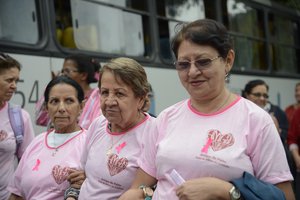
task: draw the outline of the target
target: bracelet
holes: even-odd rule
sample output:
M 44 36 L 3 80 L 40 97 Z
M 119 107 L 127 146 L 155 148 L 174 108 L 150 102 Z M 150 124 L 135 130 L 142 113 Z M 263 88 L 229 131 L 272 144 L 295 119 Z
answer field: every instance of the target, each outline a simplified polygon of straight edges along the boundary
M 68 197 L 72 197 L 76 200 L 77 200 L 79 196 L 80 190 L 75 188 L 70 187 L 65 191 L 64 196 L 64 200 L 66 200 Z
M 139 188 L 140 189 L 143 191 L 145 200 L 151 200 L 154 192 L 152 188 L 144 185 L 140 185 Z

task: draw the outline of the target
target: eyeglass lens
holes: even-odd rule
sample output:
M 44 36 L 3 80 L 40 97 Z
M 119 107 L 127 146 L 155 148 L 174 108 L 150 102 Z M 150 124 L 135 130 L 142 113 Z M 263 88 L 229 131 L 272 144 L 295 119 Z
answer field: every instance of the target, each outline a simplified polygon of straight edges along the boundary
M 260 98 L 261 97 L 265 97 L 263 98 L 268 99 L 269 98 L 268 94 L 262 93 L 250 93 L 254 96 Z

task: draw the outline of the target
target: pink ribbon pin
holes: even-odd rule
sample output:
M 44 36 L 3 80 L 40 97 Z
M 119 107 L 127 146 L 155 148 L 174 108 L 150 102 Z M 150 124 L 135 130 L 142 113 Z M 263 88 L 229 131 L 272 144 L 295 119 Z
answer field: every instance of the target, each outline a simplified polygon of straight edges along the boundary
M 124 142 L 122 143 L 116 147 L 116 150 L 118 154 L 120 153 L 122 149 L 126 146 L 126 142 Z
M 40 163 L 40 159 L 37 159 L 36 162 L 35 166 L 33 167 L 32 171 L 38 171 L 38 168 L 41 162 Z

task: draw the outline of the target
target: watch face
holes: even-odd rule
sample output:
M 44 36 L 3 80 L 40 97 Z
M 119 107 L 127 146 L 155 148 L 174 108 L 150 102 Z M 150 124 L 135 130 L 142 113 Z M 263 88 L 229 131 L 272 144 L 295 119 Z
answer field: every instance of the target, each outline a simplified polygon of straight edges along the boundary
M 145 187 L 145 191 L 146 195 L 152 197 L 154 192 L 153 191 L 150 187 Z
M 240 200 L 241 196 L 240 191 L 234 187 L 230 190 L 229 194 L 230 192 L 231 200 Z
M 232 198 L 233 196 L 234 200 L 236 200 L 240 199 L 241 195 L 239 191 L 235 189 L 232 193 Z

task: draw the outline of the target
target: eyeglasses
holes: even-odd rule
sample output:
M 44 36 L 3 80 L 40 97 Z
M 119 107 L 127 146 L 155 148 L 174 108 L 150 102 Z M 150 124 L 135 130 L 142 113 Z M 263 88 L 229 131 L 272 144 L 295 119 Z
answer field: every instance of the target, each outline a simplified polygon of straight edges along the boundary
M 266 99 L 270 98 L 269 97 L 269 95 L 264 93 L 249 93 L 252 95 L 258 98 L 264 97 Z
M 62 69 L 61 72 L 63 74 L 69 74 L 73 72 L 78 72 L 80 71 L 76 70 L 65 68 L 67 69 Z
M 210 66 L 213 61 L 221 57 L 222 56 L 218 56 L 216 57 L 211 59 L 209 58 L 203 58 L 193 61 L 176 61 L 174 64 L 176 69 L 180 71 L 188 70 L 191 66 L 193 64 L 195 65 L 197 69 L 201 71 L 206 69 Z

